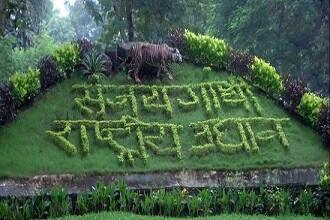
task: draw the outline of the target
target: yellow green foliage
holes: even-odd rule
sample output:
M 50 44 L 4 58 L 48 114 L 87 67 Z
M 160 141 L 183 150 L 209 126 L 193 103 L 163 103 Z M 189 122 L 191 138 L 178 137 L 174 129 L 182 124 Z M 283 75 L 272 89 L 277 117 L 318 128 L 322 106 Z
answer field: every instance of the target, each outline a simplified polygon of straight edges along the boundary
M 186 42 L 187 48 L 186 46 L 187 53 L 190 59 L 194 62 L 201 64 L 223 68 L 227 66 L 229 56 L 230 48 L 224 40 L 209 36 L 206 35 L 196 34 L 187 30 L 186 29 L 184 36 Z
M 27 73 L 23 73 L 17 72 L 9 78 L 10 86 L 13 94 L 15 98 L 15 102 L 19 105 L 32 98 L 37 94 L 40 88 L 40 73 L 39 69 L 35 69 L 29 68 Z
M 330 171 L 329 162 L 325 162 L 327 163 L 324 163 L 322 168 L 320 172 L 320 184 L 323 189 L 329 189 L 330 185 Z
M 260 58 L 256 57 L 255 56 L 252 66 L 252 74 L 253 82 L 262 89 L 266 92 L 270 94 L 279 94 L 283 88 L 281 76 L 277 73 L 276 69 L 267 62 Z
M 325 105 L 325 100 L 322 98 L 313 93 L 309 92 L 304 94 L 297 108 L 299 114 L 304 118 L 310 123 L 315 126 L 317 122 L 319 117 L 321 108 Z
M 75 70 L 75 66 L 76 66 L 78 62 L 79 54 L 78 45 L 76 44 L 70 43 L 66 43 L 64 44 L 54 52 L 54 57 L 58 65 L 60 72 L 62 78 L 64 78 L 70 73 Z

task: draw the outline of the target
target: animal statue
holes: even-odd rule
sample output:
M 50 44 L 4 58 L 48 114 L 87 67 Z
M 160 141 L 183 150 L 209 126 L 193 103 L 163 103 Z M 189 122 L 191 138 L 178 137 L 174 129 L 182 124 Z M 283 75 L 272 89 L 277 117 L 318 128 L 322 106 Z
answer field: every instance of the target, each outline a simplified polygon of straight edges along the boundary
M 177 48 L 170 47 L 166 44 L 155 44 L 143 42 L 132 42 L 127 56 L 131 59 L 130 65 L 130 69 L 128 73 L 131 78 L 133 74 L 134 80 L 138 83 L 142 82 L 138 74 L 142 66 L 146 64 L 152 66 L 156 66 L 158 69 L 157 73 L 157 77 L 159 77 L 161 70 L 167 75 L 170 80 L 173 80 L 173 77 L 169 69 L 169 63 L 174 62 L 178 63 L 182 62 L 182 56 Z

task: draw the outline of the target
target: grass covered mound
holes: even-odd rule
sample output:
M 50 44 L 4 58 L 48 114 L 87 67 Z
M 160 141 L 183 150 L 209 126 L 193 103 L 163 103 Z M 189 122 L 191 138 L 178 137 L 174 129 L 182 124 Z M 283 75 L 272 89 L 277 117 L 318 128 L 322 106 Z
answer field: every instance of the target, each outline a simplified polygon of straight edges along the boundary
M 327 160 L 328 153 L 317 133 L 284 111 L 271 100 L 242 81 L 224 72 L 215 72 L 187 64 L 173 66 L 176 79 L 174 84 L 156 82 L 152 85 L 137 86 L 127 80 L 127 76 L 121 73 L 109 78 L 102 78 L 99 85 L 88 83 L 74 74 L 72 79 L 63 82 L 48 92 L 31 107 L 23 112 L 11 123 L 0 128 L 0 144 L 2 151 L 0 158 L 0 176 L 24 176 L 42 174 L 99 172 L 140 172 L 187 169 L 238 169 L 276 167 L 297 167 L 318 166 Z

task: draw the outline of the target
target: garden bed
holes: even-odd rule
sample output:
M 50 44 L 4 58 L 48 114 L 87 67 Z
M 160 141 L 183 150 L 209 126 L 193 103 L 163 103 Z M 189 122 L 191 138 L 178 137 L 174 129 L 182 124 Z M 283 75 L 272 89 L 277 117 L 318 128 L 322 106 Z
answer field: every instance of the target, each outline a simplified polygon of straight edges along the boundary
M 322 163 L 328 160 L 328 153 L 320 137 L 314 130 L 285 111 L 272 100 L 249 86 L 243 81 L 225 72 L 215 72 L 188 64 L 174 65 L 175 83 L 154 81 L 154 85 L 137 86 L 127 80 L 127 76 L 122 73 L 102 80 L 100 85 L 86 84 L 84 80 L 74 74 L 71 79 L 65 81 L 49 91 L 31 107 L 23 112 L 11 123 L 0 128 L 0 144 L 2 151 L 0 158 L 0 177 L 26 177 L 30 176 L 69 173 L 77 176 L 86 173 L 104 174 L 109 173 L 125 173 L 190 170 L 226 170 L 309 167 L 320 167 Z M 100 123 L 109 125 L 109 121 L 125 128 L 118 131 L 118 145 L 108 143 L 103 132 L 98 138 L 95 133 L 95 126 Z M 103 111 L 97 88 L 107 92 L 101 98 L 113 100 Z M 132 96 L 122 97 L 134 90 L 137 105 L 135 111 L 131 104 Z M 212 127 L 218 123 L 219 131 L 226 131 L 221 142 L 217 142 L 219 135 Z M 137 129 L 142 130 L 145 150 L 141 150 Z M 82 134 L 87 135 L 88 149 L 83 142 Z M 68 134 L 61 133 L 66 126 L 71 128 Z M 64 144 L 63 139 L 57 136 L 63 136 L 71 144 Z M 91 97 L 86 97 L 86 91 L 90 91 Z M 160 129 L 157 134 L 153 128 Z M 216 89 L 222 87 L 221 91 Z

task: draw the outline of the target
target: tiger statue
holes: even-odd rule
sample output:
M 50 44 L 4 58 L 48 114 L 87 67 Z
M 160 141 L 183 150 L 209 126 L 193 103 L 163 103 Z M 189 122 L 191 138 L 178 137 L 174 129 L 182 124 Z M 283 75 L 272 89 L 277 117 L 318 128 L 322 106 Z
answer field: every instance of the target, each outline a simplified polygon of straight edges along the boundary
M 127 56 L 131 59 L 130 68 L 128 72 L 129 77 L 134 76 L 134 80 L 138 83 L 142 82 L 138 74 L 143 64 L 148 64 L 146 65 L 154 66 L 158 68 L 157 75 L 157 79 L 162 71 L 167 75 L 170 80 L 173 80 L 173 77 L 169 69 L 168 63 L 172 62 L 181 63 L 182 61 L 182 56 L 177 48 L 170 47 L 166 44 L 155 44 L 143 42 L 132 42 L 130 46 L 131 46 Z

